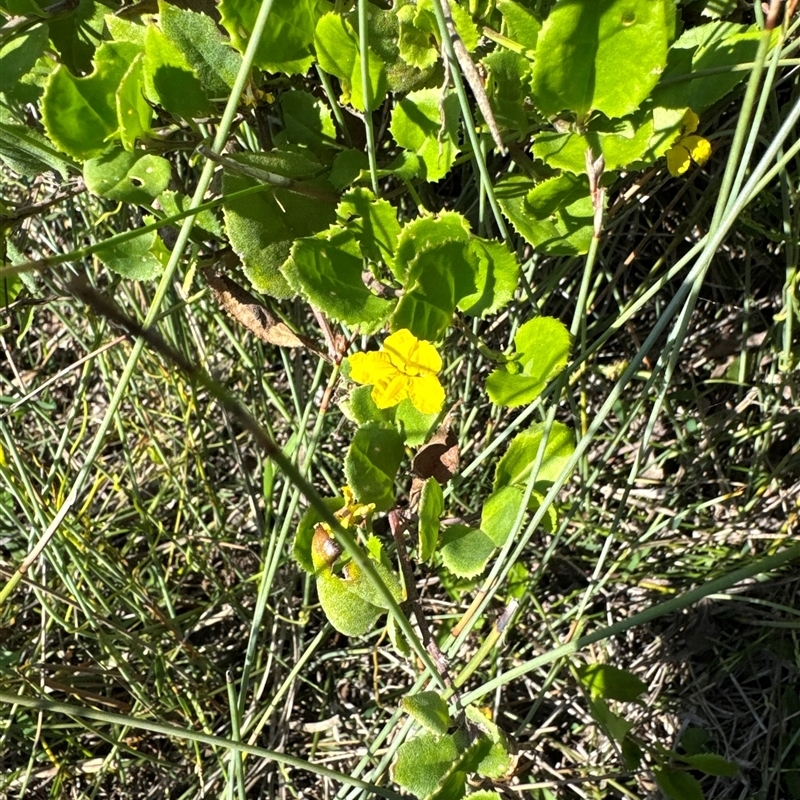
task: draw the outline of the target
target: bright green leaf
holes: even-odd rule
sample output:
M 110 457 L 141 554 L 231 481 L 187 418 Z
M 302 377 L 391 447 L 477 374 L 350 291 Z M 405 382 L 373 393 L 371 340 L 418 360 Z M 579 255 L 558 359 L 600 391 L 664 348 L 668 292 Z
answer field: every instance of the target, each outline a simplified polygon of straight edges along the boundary
M 519 265 L 515 256 L 504 243 L 471 237 L 470 242 L 470 250 L 477 258 L 478 264 L 475 276 L 476 292 L 458 300 L 458 307 L 465 315 L 482 317 L 497 313 L 510 302 L 518 285 L 519 273 Z
M 331 12 L 322 16 L 317 24 L 314 36 L 314 43 L 320 67 L 339 78 L 342 90 L 342 103 L 351 104 L 356 110 L 364 111 L 366 107 L 362 83 L 361 60 L 358 37 L 350 22 L 337 13 Z M 382 61 L 370 47 L 368 53 L 369 108 L 375 110 L 383 101 L 387 87 L 386 73 Z
M 366 601 L 349 582 L 327 571 L 323 571 L 318 574 L 316 583 L 319 599 L 326 616 L 335 629 L 348 636 L 362 636 L 372 629 L 384 610 Z
M 633 702 L 648 688 L 639 678 L 628 671 L 606 664 L 595 663 L 587 665 L 579 670 L 580 679 L 592 696 L 626 702 Z
M 527 130 L 529 123 L 525 108 L 525 101 L 527 93 L 527 84 L 530 79 L 531 66 L 529 61 L 522 56 L 505 49 L 497 49 L 482 59 L 481 63 L 486 71 L 486 88 L 488 98 L 500 130 L 509 130 L 523 132 Z
M 160 24 L 167 38 L 179 48 L 198 77 L 205 92 L 212 98 L 226 98 L 233 86 L 241 64 L 241 56 L 225 42 L 217 26 L 210 16 L 177 7 L 163 0 L 159 0 Z
M 77 79 L 62 64 L 53 72 L 47 84 L 42 102 L 43 121 L 50 140 L 64 152 L 81 161 L 101 155 L 110 146 L 110 142 L 117 134 L 119 128 L 116 103 L 116 93 L 125 74 L 140 51 L 137 45 L 127 42 L 110 42 L 102 45 L 96 52 L 95 67 L 91 74 Z
M 84 165 L 84 178 L 88 189 L 94 194 L 114 200 L 140 204 L 149 203 L 167 188 L 171 174 L 171 165 L 167 159 L 140 151 L 128 152 L 118 148 L 100 157 L 88 160 Z
M 454 736 L 440 736 L 426 732 L 404 743 L 399 747 L 392 769 L 392 780 L 419 798 L 425 798 L 435 790 L 440 781 L 459 758 L 461 751 L 456 742 Z
M 379 423 L 386 427 L 392 426 L 395 415 L 395 407 L 384 409 L 379 409 L 372 398 L 372 386 L 367 385 L 356 387 L 352 389 L 348 398 L 339 405 L 345 415 L 359 426 L 374 422 Z
M 494 491 L 509 485 L 526 485 L 536 460 L 545 429 L 545 423 L 537 423 L 513 438 L 506 452 L 497 464 L 493 488 Z M 536 480 L 537 485 L 543 482 L 551 483 L 556 480 L 575 449 L 574 433 L 571 429 L 559 422 L 553 422 Z
M 345 459 L 345 473 L 348 482 L 359 502 L 375 504 L 377 510 L 384 511 L 392 507 L 395 502 L 394 480 L 404 455 L 404 449 L 402 439 L 396 431 L 372 424 L 364 426 L 357 430 L 352 440 Z
M 439 413 L 431 414 L 426 414 L 418 410 L 413 404 L 410 399 L 406 398 L 395 408 L 395 421 L 406 445 L 413 447 L 421 445 L 427 441 L 431 434 L 439 417 Z
M 290 286 L 296 291 L 301 293 L 314 305 L 334 319 L 353 325 L 361 325 L 365 332 L 373 332 L 382 326 L 392 307 L 392 302 L 373 295 L 365 284 L 362 275 L 364 265 L 358 242 L 353 232 L 334 225 L 326 231 L 296 241 L 291 252 L 291 258 L 284 266 L 283 273 Z
M 508 739 L 504 732 L 481 712 L 476 706 L 469 704 L 465 710 L 466 717 L 472 724 L 473 728 L 478 728 L 490 743 L 489 748 L 477 765 L 475 770 L 479 775 L 496 780 L 504 779 L 513 768 L 515 759 L 510 753 L 510 748 Z
M 483 506 L 480 527 L 498 548 L 503 546 L 512 532 L 523 505 L 524 493 L 522 487 L 511 485 L 507 485 L 494 492 L 488 497 Z
M 136 140 L 144 137 L 150 133 L 150 123 L 152 116 L 152 109 L 142 94 L 143 68 L 144 55 L 140 53 L 134 60 L 122 79 L 116 93 L 116 106 L 121 143 L 126 150 L 130 152 L 134 151 Z
M 159 195 L 158 199 L 165 216 L 173 216 L 184 212 L 189 206 L 190 197 L 171 190 L 166 190 Z M 194 219 L 194 227 L 199 228 L 212 236 L 220 239 L 224 237 L 223 228 L 214 211 L 210 209 L 205 209 L 197 214 Z
M 43 53 L 48 43 L 49 33 L 48 24 L 40 23 L 29 28 L 13 37 L 0 48 L 0 92 L 5 93 L 13 91 L 18 81 L 26 74 L 32 70 L 37 60 Z
M 397 219 L 396 209 L 388 201 L 375 198 L 371 191 L 365 188 L 355 188 L 344 195 L 336 211 L 339 224 L 354 232 L 363 256 L 371 261 L 392 264 L 401 229 Z
M 439 548 L 442 558 L 443 565 L 457 576 L 467 578 L 479 575 L 484 569 L 495 549 L 495 544 L 484 532 L 478 529 L 472 529 L 464 525 L 453 525 L 444 530 L 441 536 L 441 543 Z
M 634 111 L 650 94 L 666 64 L 668 48 L 674 25 L 674 0 L 590 0 L 590 2 L 560 2 L 553 7 L 538 36 L 533 72 L 532 88 L 535 104 L 544 115 L 551 116 L 567 110 L 584 120 L 594 109 L 612 117 L 621 117 Z
M 495 193 L 503 213 L 522 237 L 540 251 L 551 254 L 572 255 L 588 252 L 593 234 L 593 207 L 587 181 L 565 174 L 536 184 L 524 176 L 513 175 L 500 179 L 495 186 Z
M 269 72 L 280 72 L 288 75 L 305 74 L 313 60 L 311 49 L 318 15 L 315 0 L 273 0 L 271 11 L 256 52 L 255 65 Z M 261 4 L 261 0 L 222 0 L 219 5 L 222 26 L 228 31 L 234 46 L 241 53 L 245 53 Z
M 423 164 L 423 178 L 429 182 L 438 181 L 448 173 L 459 151 L 458 138 L 460 117 L 458 99 L 454 92 L 447 93 L 443 102 L 439 88 L 419 90 L 408 95 L 397 104 L 393 112 L 390 128 L 392 135 L 400 146 L 416 154 Z
M 447 704 L 436 691 L 425 691 L 404 697 L 401 701 L 402 708 L 418 723 L 433 734 L 446 734 L 451 722 Z
M 410 64 L 401 55 L 399 47 L 399 10 L 396 4 L 394 9 L 383 10 L 370 3 L 368 26 L 370 47 L 382 61 L 386 72 L 389 91 L 399 94 L 406 94 L 423 84 L 432 71 L 430 65 L 422 70 Z M 434 52 L 434 61 L 438 58 Z
M 496 5 L 503 18 L 503 32 L 507 37 L 531 51 L 535 50 L 541 26 L 540 20 L 525 6 L 515 0 L 497 0 Z
M 441 516 L 444 510 L 444 499 L 441 487 L 435 478 L 431 477 L 426 480 L 421 491 L 419 510 L 419 535 L 420 561 L 427 562 L 432 558 L 438 544 Z
M 177 46 L 155 25 L 150 24 L 147 29 L 145 40 L 145 53 L 143 65 L 144 91 L 149 100 L 160 105 L 170 113 L 186 119 L 191 119 L 205 113 L 209 107 L 208 97 L 188 60 Z

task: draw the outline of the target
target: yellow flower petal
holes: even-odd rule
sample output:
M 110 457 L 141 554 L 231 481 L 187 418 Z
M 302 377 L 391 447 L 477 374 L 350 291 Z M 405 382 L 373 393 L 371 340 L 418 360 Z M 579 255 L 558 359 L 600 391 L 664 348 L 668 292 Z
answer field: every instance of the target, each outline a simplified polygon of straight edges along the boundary
M 689 151 L 679 142 L 675 144 L 667 151 L 666 155 L 668 170 L 672 176 L 677 177 L 683 174 L 688 170 L 691 163 L 691 159 Z
M 388 336 L 384 343 L 384 349 L 398 369 L 410 376 L 438 373 L 442 367 L 441 357 L 433 345 L 429 342 L 417 339 L 408 329 L 402 329 Z
M 412 403 L 419 411 L 425 414 L 431 414 L 438 413 L 442 408 L 445 398 L 445 393 L 437 377 L 432 373 L 409 379 L 408 394 Z
M 701 167 L 710 157 L 712 152 L 711 143 L 703 137 L 698 135 L 690 135 L 682 138 L 680 142 L 681 146 L 687 149 L 693 161 Z
M 384 409 L 392 407 L 398 404 L 408 396 L 408 384 L 410 379 L 398 371 L 395 371 L 393 376 L 387 381 L 376 382 L 372 391 L 372 398 L 376 405 L 380 409 Z
M 350 371 L 350 378 L 357 383 L 367 385 L 374 384 L 380 380 L 389 380 L 397 371 L 386 353 L 371 351 L 372 352 L 357 353 L 349 357 Z
M 688 134 L 694 133 L 697 129 L 699 125 L 699 117 L 692 109 L 688 109 L 685 113 L 682 121 L 681 136 Z

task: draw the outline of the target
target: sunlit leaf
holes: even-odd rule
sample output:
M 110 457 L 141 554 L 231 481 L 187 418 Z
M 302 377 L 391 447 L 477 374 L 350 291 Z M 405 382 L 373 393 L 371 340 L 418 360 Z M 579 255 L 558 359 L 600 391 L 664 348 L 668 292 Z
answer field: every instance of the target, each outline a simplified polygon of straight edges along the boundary
M 337 217 L 339 224 L 354 232 L 364 257 L 374 262 L 392 263 L 401 229 L 397 219 L 397 211 L 387 200 L 376 199 L 371 191 L 365 188 L 356 188 L 345 194 L 337 209 Z
M 539 33 L 541 29 L 541 21 L 531 10 L 521 3 L 514 0 L 496 0 L 496 5 L 503 18 L 503 32 L 507 37 L 531 51 L 535 49 Z
M 484 532 L 478 529 L 472 529 L 464 525 L 452 525 L 442 532 L 439 550 L 444 566 L 459 577 L 474 577 L 482 572 L 495 549 L 495 544 Z
M 425 798 L 435 790 L 440 781 L 458 760 L 461 753 L 454 736 L 439 736 L 429 732 L 425 732 L 404 743 L 399 747 L 392 769 L 392 777 L 395 782 L 419 798 Z
M 134 60 L 123 77 L 117 90 L 115 97 L 120 139 L 123 146 L 129 153 L 134 151 L 136 141 L 150 133 L 150 123 L 153 112 L 142 92 L 144 54 L 140 53 Z
M 470 250 L 477 258 L 477 269 L 475 273 L 476 293 L 461 298 L 458 302 L 458 308 L 464 313 L 470 316 L 484 317 L 498 312 L 510 302 L 518 285 L 519 273 L 519 265 L 515 256 L 506 245 L 500 242 L 471 237 L 470 242 Z
M 114 200 L 132 203 L 148 203 L 166 189 L 171 175 L 171 165 L 167 159 L 140 151 L 128 152 L 118 148 L 100 157 L 88 160 L 84 165 L 84 178 L 88 189 L 94 194 Z
M 432 558 L 438 544 L 441 516 L 444 510 L 444 499 L 441 487 L 436 479 L 432 477 L 426 480 L 421 491 L 419 510 L 419 535 L 420 561 L 427 562 Z
M 133 280 L 153 280 L 163 272 L 168 252 L 154 231 L 124 242 L 109 244 L 96 251 L 96 255 L 101 262 L 110 269 L 123 277 Z
M 29 28 L 6 41 L 0 48 L 0 92 L 5 93 L 12 91 L 22 76 L 32 70 L 37 60 L 43 53 L 48 43 L 49 29 L 47 23 L 40 23 Z
M 634 111 L 650 94 L 667 62 L 668 47 L 674 26 L 675 8 L 673 0 L 596 0 L 590 3 L 557 3 L 544 22 L 537 41 L 532 83 L 534 101 L 541 112 L 549 117 L 568 110 L 585 119 L 592 110 L 601 111 L 609 117 L 621 117 Z
M 425 691 L 404 697 L 401 701 L 402 708 L 418 723 L 431 733 L 440 735 L 446 734 L 451 722 L 447 704 L 436 691 Z
M 507 485 L 526 485 L 536 460 L 545 429 L 544 423 L 536 423 L 528 429 L 516 435 L 496 467 L 493 490 L 495 491 Z M 556 480 L 574 451 L 574 431 L 556 420 L 552 425 L 536 480 L 537 486 L 541 483 L 551 483 Z
M 304 571 L 312 574 L 317 571 L 312 559 L 312 540 L 315 534 L 315 528 L 322 522 L 322 518 L 318 510 L 313 507 L 309 507 L 302 516 L 298 525 L 293 544 L 293 555 L 298 564 Z M 325 504 L 332 513 L 342 508 L 345 502 L 343 497 L 322 498 Z
M 255 64 L 262 69 L 272 72 L 281 72 L 289 75 L 306 73 L 313 60 L 311 50 L 318 14 L 315 0 L 273 0 L 269 17 L 255 54 Z M 222 0 L 219 5 L 222 26 L 228 31 L 234 46 L 241 53 L 245 52 L 261 6 L 261 0 Z
M 648 687 L 641 680 L 630 672 L 607 664 L 594 663 L 582 667 L 579 671 L 581 681 L 592 696 L 627 702 L 635 701 Z
M 685 756 L 681 756 L 681 760 L 687 763 L 691 768 L 702 772 L 708 775 L 724 777 L 735 777 L 739 774 L 740 770 L 737 765 L 717 754 L 713 753 L 699 753 L 693 755 Z
M 372 424 L 360 427 L 356 432 L 348 449 L 344 464 L 346 478 L 356 497 L 361 502 L 375 504 L 377 510 L 382 511 L 387 510 L 393 506 L 395 501 L 394 480 L 404 455 L 403 441 L 396 431 Z
M 380 328 L 392 309 L 393 303 L 371 293 L 362 279 L 363 262 L 359 244 L 353 231 L 334 225 L 326 231 L 296 241 L 291 252 L 291 258 L 284 267 L 283 275 L 293 289 L 301 293 L 312 303 L 334 319 L 353 325 L 360 324 L 366 333 Z
M 466 717 L 472 724 L 473 728 L 481 731 L 491 744 L 487 751 L 477 765 L 475 771 L 481 776 L 497 780 L 505 779 L 513 769 L 516 761 L 515 757 L 511 754 L 509 741 L 505 733 L 474 705 L 470 704 L 465 709 Z
M 390 127 L 391 133 L 400 146 L 416 154 L 423 164 L 423 178 L 430 182 L 438 181 L 448 173 L 459 151 L 458 140 L 460 118 L 458 99 L 454 92 L 448 93 L 443 100 L 439 89 L 421 89 L 406 96 L 395 106 Z
M 501 547 L 505 544 L 513 530 L 516 521 L 523 506 L 524 493 L 522 487 L 511 485 L 507 485 L 492 493 L 483 504 L 480 527 L 492 541 L 496 547 Z
M 358 36 L 349 21 L 337 13 L 331 12 L 322 16 L 317 24 L 314 36 L 314 43 L 320 67 L 339 78 L 342 89 L 342 103 L 351 104 L 359 111 L 365 111 L 365 100 L 362 82 L 362 70 Z M 369 107 L 374 110 L 383 100 L 387 89 L 386 74 L 383 63 L 371 47 L 368 54 Z

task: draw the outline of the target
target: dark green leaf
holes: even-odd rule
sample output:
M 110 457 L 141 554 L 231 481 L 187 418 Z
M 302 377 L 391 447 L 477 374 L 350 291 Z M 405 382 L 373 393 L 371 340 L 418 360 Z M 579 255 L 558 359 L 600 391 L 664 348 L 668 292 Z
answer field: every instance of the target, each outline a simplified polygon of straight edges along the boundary
M 70 173 L 70 168 L 75 166 L 54 149 L 45 137 L 28 126 L 13 124 L 0 123 L 0 159 L 21 175 L 28 177 L 34 177 L 50 169 L 56 170 L 65 180 Z
M 526 131 L 529 123 L 525 108 L 525 98 L 528 93 L 527 86 L 530 79 L 531 66 L 529 61 L 522 56 L 504 49 L 498 49 L 489 54 L 481 62 L 487 73 L 486 84 L 487 94 L 498 126 L 501 130 Z
M 589 702 L 590 711 L 592 716 L 604 730 L 608 736 L 618 743 L 622 743 L 633 726 L 633 723 L 614 713 L 603 699 L 599 697 L 596 697 Z
M 98 250 L 96 254 L 100 261 L 113 271 L 128 279 L 135 280 L 153 280 L 162 273 L 168 254 L 165 247 L 154 231 L 121 243 L 110 244 Z
M 46 22 L 33 26 L 14 37 L 0 48 L 0 92 L 5 93 L 13 91 L 18 81 L 33 68 L 37 60 L 43 53 L 48 43 L 49 31 Z
M 740 770 L 736 764 L 729 761 L 717 754 L 711 753 L 700 753 L 695 755 L 683 756 L 680 758 L 693 768 L 708 775 L 724 777 L 734 777 L 738 775 Z
M 659 787 L 669 800 L 704 800 L 704 795 L 700 783 L 692 776 L 685 772 L 665 767 L 655 767 L 653 773 Z
M 161 27 L 169 40 L 179 48 L 198 77 L 203 88 L 211 98 L 226 98 L 230 90 L 233 86 L 241 64 L 241 57 L 224 40 L 213 20 L 207 15 L 180 8 L 159 0 L 159 10 Z
M 281 94 L 280 99 L 285 129 L 275 136 L 275 143 L 280 144 L 305 145 L 315 153 L 322 153 L 334 143 L 336 138 L 335 128 L 330 110 L 326 104 L 308 92 L 302 91 L 288 91 Z

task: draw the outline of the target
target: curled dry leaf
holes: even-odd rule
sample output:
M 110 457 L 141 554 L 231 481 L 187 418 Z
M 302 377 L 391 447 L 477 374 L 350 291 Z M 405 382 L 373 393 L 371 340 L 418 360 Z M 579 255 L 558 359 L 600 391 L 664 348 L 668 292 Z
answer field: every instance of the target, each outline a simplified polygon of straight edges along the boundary
M 305 347 L 321 355 L 315 343 L 309 339 L 293 332 L 286 324 L 279 320 L 248 291 L 227 276 L 211 268 L 205 268 L 202 273 L 220 305 L 226 313 L 263 341 L 267 343 L 283 347 Z
M 446 483 L 458 472 L 459 462 L 459 449 L 457 439 L 450 427 L 450 415 L 448 415 L 439 427 L 430 441 L 419 450 L 412 461 L 412 470 L 415 476 L 423 481 L 430 477 L 434 477 L 441 485 Z

